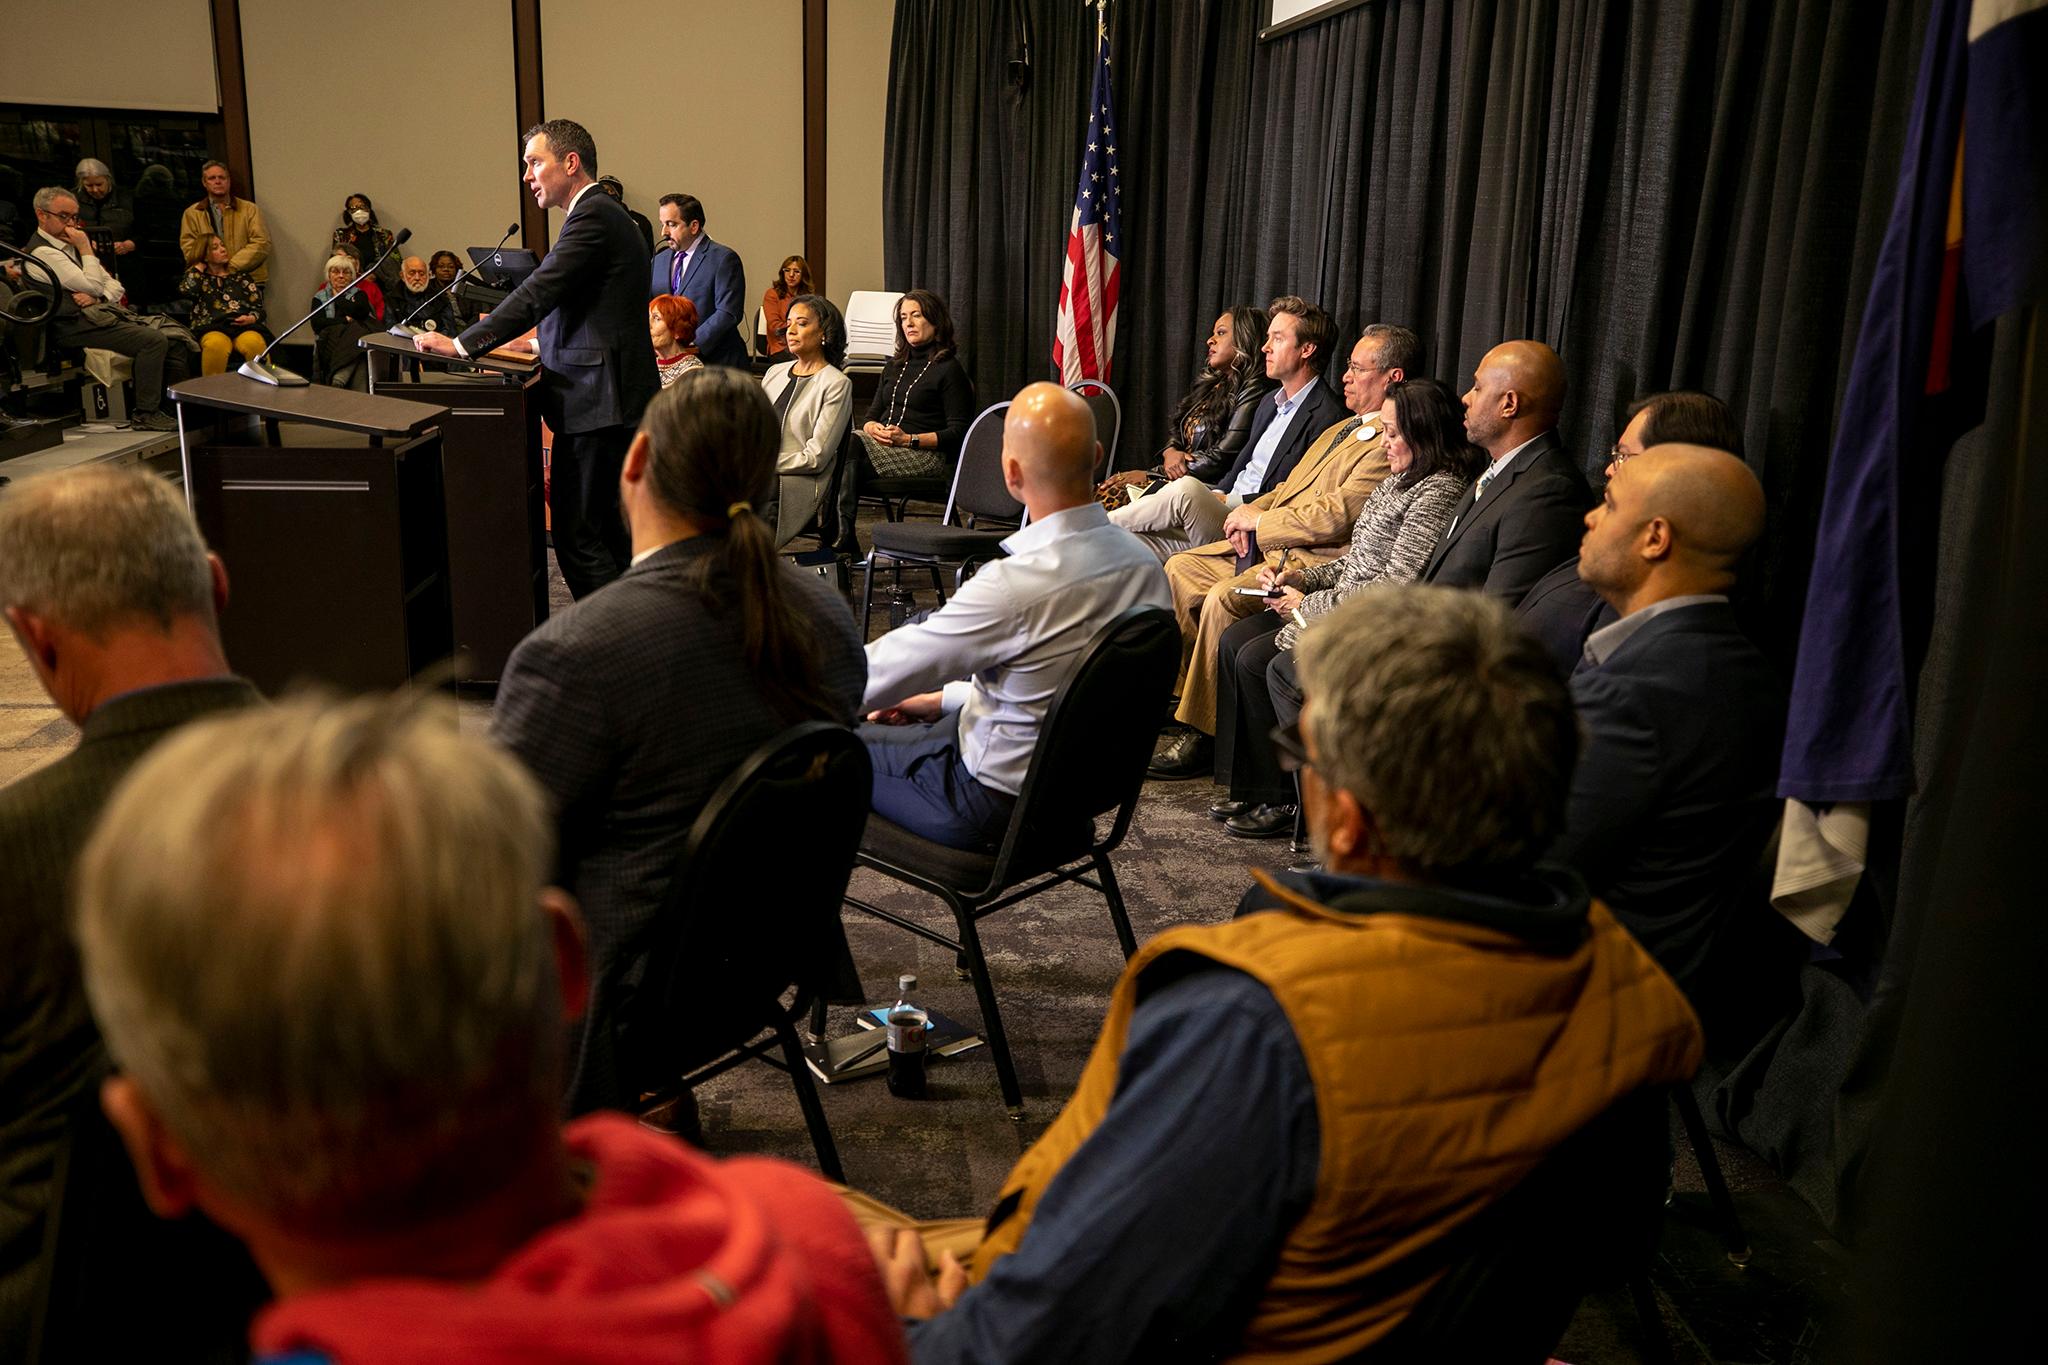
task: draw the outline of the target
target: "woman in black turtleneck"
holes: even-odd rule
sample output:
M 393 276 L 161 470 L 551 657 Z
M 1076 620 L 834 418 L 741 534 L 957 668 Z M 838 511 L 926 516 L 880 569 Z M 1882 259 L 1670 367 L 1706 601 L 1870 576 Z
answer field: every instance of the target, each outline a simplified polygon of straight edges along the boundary
M 934 477 L 949 475 L 977 409 L 975 393 L 956 352 L 952 320 L 943 299 L 930 291 L 915 288 L 901 296 L 896 311 L 898 346 L 881 377 L 864 425 L 859 429 L 860 459 L 841 479 L 838 548 L 857 554 L 853 528 L 861 485 L 879 478 Z

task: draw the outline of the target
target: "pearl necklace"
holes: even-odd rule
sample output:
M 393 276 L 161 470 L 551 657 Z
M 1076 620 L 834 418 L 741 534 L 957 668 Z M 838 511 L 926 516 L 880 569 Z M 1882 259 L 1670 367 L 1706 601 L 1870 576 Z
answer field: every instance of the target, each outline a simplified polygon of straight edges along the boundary
M 935 352 L 928 357 L 916 377 L 907 385 L 903 384 L 901 369 L 891 396 L 891 402 L 894 406 L 894 411 L 885 425 L 890 426 L 900 426 L 900 421 L 907 406 L 907 396 L 925 376 L 937 358 Z

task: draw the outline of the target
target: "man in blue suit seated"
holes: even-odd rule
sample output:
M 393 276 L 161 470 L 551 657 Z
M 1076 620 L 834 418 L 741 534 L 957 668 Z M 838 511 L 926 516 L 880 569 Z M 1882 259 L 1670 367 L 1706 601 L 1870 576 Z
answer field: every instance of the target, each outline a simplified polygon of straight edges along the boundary
M 554 245 L 539 267 L 483 319 L 454 337 L 431 331 L 414 337 L 416 349 L 443 355 L 475 356 L 504 345 L 537 324 L 542 367 L 541 410 L 553 434 L 551 484 L 554 545 L 562 575 L 573 596 L 581 600 L 617 578 L 631 559 L 630 540 L 619 508 L 618 485 L 624 457 L 648 401 L 660 390 L 641 289 L 648 262 L 646 244 L 621 203 L 596 189 L 597 155 L 592 137 L 580 124 L 553 119 L 530 130 L 524 143 L 522 180 L 542 208 L 561 208 L 566 214 Z
M 700 317 L 695 341 L 699 357 L 706 364 L 747 368 L 749 359 L 742 331 L 746 314 L 746 287 L 742 261 L 732 249 L 711 239 L 706 232 L 703 206 L 693 195 L 671 193 L 659 201 L 660 232 L 667 245 L 654 254 L 650 270 L 649 299 L 668 293 L 689 298 Z

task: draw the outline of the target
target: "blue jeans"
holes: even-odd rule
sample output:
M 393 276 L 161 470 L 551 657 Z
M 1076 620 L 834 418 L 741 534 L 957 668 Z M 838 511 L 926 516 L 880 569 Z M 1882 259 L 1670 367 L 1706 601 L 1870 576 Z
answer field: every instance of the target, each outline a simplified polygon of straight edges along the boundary
M 958 714 L 953 712 L 930 724 L 888 725 L 865 723 L 858 728 L 873 765 L 873 811 L 931 841 L 964 850 L 992 851 L 1000 845 L 1017 798 L 982 784 L 969 773 L 959 755 Z

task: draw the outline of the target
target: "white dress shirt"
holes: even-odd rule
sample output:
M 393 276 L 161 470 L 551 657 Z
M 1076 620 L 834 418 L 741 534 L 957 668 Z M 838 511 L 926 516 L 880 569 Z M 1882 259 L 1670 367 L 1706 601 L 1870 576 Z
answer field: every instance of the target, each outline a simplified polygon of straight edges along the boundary
M 1226 496 L 1225 505 L 1233 510 L 1257 495 L 1266 472 L 1291 423 L 1291 419 L 1308 394 L 1311 386 L 1319 381 L 1313 375 L 1291 396 L 1282 391 L 1275 394 L 1276 414 L 1254 448 L 1248 462 Z
M 943 686 L 945 711 L 959 711 L 960 756 L 970 774 L 990 789 L 1016 795 L 1021 789 L 1045 714 L 1094 635 L 1123 610 L 1137 605 L 1171 608 L 1171 596 L 1159 558 L 1138 537 L 1110 523 L 1100 504 L 1092 503 L 1051 514 L 1003 540 L 1007 557 L 984 565 L 940 610 L 923 622 L 901 627 L 867 645 L 868 679 L 863 711 L 891 706 L 905 698 Z
M 120 281 L 109 273 L 99 261 L 96 254 L 78 252 L 78 260 L 73 257 L 74 248 L 67 242 L 39 229 L 32 243 L 32 254 L 51 268 L 61 286 L 67 291 L 88 293 L 105 302 L 118 303 L 126 293 Z
M 565 218 L 574 212 L 577 204 L 584 195 L 598 188 L 594 180 L 584 185 L 573 197 L 565 212 Z M 469 352 L 458 337 L 451 337 L 457 354 L 464 358 L 469 358 Z M 531 353 L 538 355 L 538 342 L 536 337 Z

